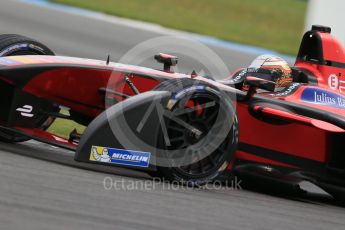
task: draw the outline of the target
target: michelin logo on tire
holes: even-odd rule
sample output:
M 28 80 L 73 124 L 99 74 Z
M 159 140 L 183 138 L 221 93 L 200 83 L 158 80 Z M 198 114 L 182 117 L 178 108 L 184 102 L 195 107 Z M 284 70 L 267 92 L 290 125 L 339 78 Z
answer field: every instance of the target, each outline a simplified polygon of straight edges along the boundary
M 150 157 L 151 157 L 151 153 L 147 152 L 142 152 L 136 151 L 111 148 L 106 147 L 92 146 L 90 157 L 90 161 L 96 162 L 107 163 L 111 164 L 124 165 L 138 167 L 149 167 Z

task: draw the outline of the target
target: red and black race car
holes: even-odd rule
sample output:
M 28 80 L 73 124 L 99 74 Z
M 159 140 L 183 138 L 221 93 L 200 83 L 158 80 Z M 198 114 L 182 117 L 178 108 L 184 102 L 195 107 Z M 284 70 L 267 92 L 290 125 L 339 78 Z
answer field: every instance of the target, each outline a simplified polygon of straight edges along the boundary
M 200 76 L 196 73 L 188 74 L 175 73 L 171 69 L 177 62 L 177 57 L 165 54 L 156 55 L 155 59 L 165 65 L 162 71 L 141 67 L 103 61 L 57 56 L 48 48 L 39 42 L 19 35 L 0 35 L 0 140 L 4 142 L 22 142 L 31 139 L 75 151 L 75 160 L 90 163 L 128 167 L 149 172 L 150 174 L 190 185 L 199 185 L 218 180 L 230 180 L 234 174 L 246 179 L 255 178 L 297 186 L 300 181 L 309 181 L 319 186 L 340 200 L 345 187 L 345 155 L 342 148 L 345 138 L 345 51 L 338 41 L 330 34 L 331 28 L 322 26 L 315 26 L 304 35 L 295 65 L 290 67 L 279 58 L 265 55 L 260 57 L 248 68 L 241 69 L 228 79 L 221 80 Z M 74 121 L 87 127 L 84 133 L 72 132 L 69 138 L 63 138 L 47 131 L 56 118 Z

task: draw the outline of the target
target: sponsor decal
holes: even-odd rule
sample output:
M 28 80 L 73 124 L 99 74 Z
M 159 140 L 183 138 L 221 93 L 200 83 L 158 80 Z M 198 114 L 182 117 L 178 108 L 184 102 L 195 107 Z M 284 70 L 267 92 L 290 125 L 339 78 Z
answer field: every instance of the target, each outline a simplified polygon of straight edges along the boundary
M 150 161 L 151 153 L 147 152 L 134 151 L 130 150 L 126 150 L 113 148 L 94 146 L 92 146 L 90 157 L 90 161 L 106 163 L 113 164 L 121 165 L 125 165 L 139 167 L 148 167 Z
M 19 50 L 27 50 L 29 46 L 29 44 L 27 43 L 24 43 L 20 44 L 16 44 L 9 47 L 4 50 L 3 49 L 0 53 L 0 56 L 5 56 L 9 53 L 11 53 L 15 52 Z
M 39 46 L 33 44 L 29 44 L 29 46 L 32 50 L 33 49 L 40 51 L 40 52 L 44 53 L 44 49 Z
M 336 74 L 330 74 L 327 81 L 328 85 L 329 88 L 333 90 L 337 90 L 341 93 L 344 94 L 345 92 L 345 80 L 341 80 Z
M 16 109 L 16 111 L 20 112 L 23 117 L 27 117 L 31 118 L 35 116 L 34 115 L 33 113 L 32 115 L 33 107 L 29 105 L 23 105 L 25 106 Z
M 337 94 L 337 93 L 330 92 L 322 89 L 312 88 L 306 88 L 302 93 L 301 97 L 302 101 L 309 103 L 333 107 L 338 108 L 345 109 L 345 97 Z
M 244 70 L 239 71 L 239 73 L 234 76 L 234 78 L 226 80 L 227 84 L 234 84 L 238 82 L 240 82 L 240 80 L 243 80 L 244 81 L 245 76 L 246 78 L 247 73 L 247 69 L 242 69 Z
M 11 53 L 13 53 L 21 50 L 25 50 L 34 49 L 38 51 L 43 53 L 44 51 L 44 49 L 34 44 L 22 43 L 20 44 L 16 44 L 11 46 L 0 52 L 0 56 L 5 56 Z
M 300 86 L 302 84 L 298 83 L 294 83 L 292 84 L 288 87 L 284 88 L 284 90 L 278 93 L 268 94 L 271 96 L 282 97 L 290 95 L 296 91 Z
M 339 84 L 339 80 L 337 76 L 338 75 L 332 74 L 328 77 L 328 85 L 330 89 L 334 90 L 338 89 Z

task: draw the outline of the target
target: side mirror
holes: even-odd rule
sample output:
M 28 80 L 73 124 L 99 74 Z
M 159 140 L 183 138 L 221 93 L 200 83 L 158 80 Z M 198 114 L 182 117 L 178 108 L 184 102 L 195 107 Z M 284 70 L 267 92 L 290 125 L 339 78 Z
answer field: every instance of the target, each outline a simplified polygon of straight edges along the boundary
M 249 100 L 256 92 L 257 88 L 265 90 L 272 92 L 275 90 L 276 83 L 272 81 L 266 80 L 264 79 L 251 76 L 247 76 L 246 79 L 245 83 L 249 85 L 249 88 L 247 94 L 243 100 Z

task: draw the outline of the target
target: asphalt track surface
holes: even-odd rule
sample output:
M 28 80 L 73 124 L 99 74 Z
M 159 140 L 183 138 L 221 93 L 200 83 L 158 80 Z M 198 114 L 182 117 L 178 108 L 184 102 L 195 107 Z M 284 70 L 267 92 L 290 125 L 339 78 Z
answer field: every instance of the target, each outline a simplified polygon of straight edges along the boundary
M 28 230 L 51 229 L 209 229 L 327 229 L 337 230 L 345 227 L 345 209 L 335 205 L 329 197 L 309 184 L 304 184 L 304 187 L 314 193 L 307 196 L 288 196 L 278 193 L 272 194 L 228 188 L 212 188 L 195 190 L 158 183 L 152 184 L 147 175 L 129 170 L 110 167 L 102 167 L 74 162 L 73 153 L 34 142 L 22 144 L 0 144 L 0 229 L 24 229 Z M 0 33 L 18 33 L 37 38 L 47 44 L 59 54 L 96 58 L 102 58 L 109 52 L 116 60 L 135 45 L 147 39 L 159 36 L 160 34 L 99 21 L 83 17 L 41 8 L 13 1 L 1 1 L 0 14 Z M 248 64 L 253 56 L 219 48 L 211 47 L 231 67 Z M 117 186 L 109 189 L 109 184 L 104 185 L 104 178 L 116 182 Z M 147 189 L 140 189 L 145 185 Z M 140 188 L 135 190 L 135 185 Z

